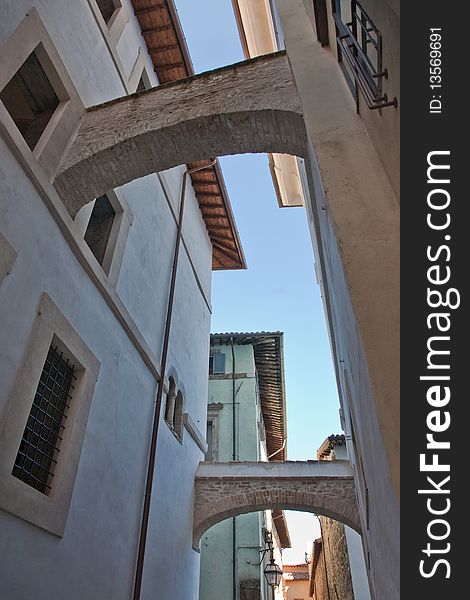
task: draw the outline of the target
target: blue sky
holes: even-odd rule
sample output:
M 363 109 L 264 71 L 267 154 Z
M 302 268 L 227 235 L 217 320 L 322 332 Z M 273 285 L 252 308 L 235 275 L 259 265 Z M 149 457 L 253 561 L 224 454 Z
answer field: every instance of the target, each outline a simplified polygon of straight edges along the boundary
M 288 439 L 288 460 L 303 460 L 316 457 L 316 450 L 328 435 L 340 432 L 336 386 L 322 303 L 314 272 L 312 247 L 304 208 L 278 208 L 266 154 L 221 157 L 220 161 L 248 265 L 247 271 L 214 272 L 212 292 L 213 313 L 211 331 L 216 332 L 239 331 L 283 331 L 285 335 L 285 363 Z M 244 60 L 230 0 L 175 0 L 196 73 Z M 310 515 L 288 513 L 289 529 L 296 548 L 286 553 L 288 561 L 302 560 L 306 541 L 313 541 L 315 519 Z

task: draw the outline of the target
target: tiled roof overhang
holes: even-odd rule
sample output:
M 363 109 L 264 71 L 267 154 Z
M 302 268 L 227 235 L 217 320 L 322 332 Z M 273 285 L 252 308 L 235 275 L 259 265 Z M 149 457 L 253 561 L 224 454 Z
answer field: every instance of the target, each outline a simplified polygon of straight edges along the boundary
M 246 344 L 252 345 L 254 349 L 254 356 L 258 377 L 261 406 L 266 434 L 267 454 L 271 456 L 270 461 L 285 461 L 287 453 L 286 448 L 286 411 L 283 350 L 283 332 L 258 332 L 256 333 L 219 333 L 211 334 L 211 345 L 230 345 L 232 338 L 235 345 Z
M 245 259 L 220 167 L 217 162 L 211 166 L 211 160 L 188 164 L 189 169 L 206 165 L 204 169 L 192 174 L 191 179 L 213 248 L 212 261 L 212 270 L 242 269 L 246 268 Z M 173 0 L 131 0 L 156 73 L 161 84 L 179 80 L 195 74 Z
M 323 460 L 330 456 L 332 451 L 336 445 L 342 446 L 346 444 L 346 439 L 344 434 L 332 434 L 325 440 L 317 451 L 317 460 Z
M 280 547 L 284 549 L 287 548 L 291 548 L 291 542 L 286 520 L 285 515 L 283 510 L 276 509 L 272 511 L 272 518 L 278 535 Z

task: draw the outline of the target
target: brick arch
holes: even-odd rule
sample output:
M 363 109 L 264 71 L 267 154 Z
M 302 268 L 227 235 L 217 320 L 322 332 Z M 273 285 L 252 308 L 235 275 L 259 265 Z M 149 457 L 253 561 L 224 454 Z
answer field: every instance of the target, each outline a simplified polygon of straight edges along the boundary
M 91 198 L 97 197 L 108 190 L 154 172 L 216 156 L 257 152 L 272 152 L 306 156 L 306 132 L 295 82 L 285 53 L 281 52 L 243 62 L 118 99 L 90 109 L 85 113 L 76 135 L 58 170 L 54 184 L 72 216 Z
M 225 519 L 242 514 L 269 509 L 296 510 L 327 516 L 339 521 L 361 533 L 361 528 L 356 500 L 353 476 L 348 462 L 338 461 L 324 463 L 314 461 L 307 463 L 239 463 L 219 464 L 201 463 L 196 477 L 195 492 L 193 534 L 193 548 L 198 549 L 201 538 L 206 530 Z

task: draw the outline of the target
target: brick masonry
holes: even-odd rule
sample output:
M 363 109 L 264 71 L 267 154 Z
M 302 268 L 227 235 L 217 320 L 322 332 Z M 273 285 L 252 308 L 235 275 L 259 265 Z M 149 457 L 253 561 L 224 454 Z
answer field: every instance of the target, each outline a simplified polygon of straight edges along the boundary
M 196 476 L 195 492 L 193 536 L 193 547 L 198 548 L 200 539 L 205 531 L 217 523 L 230 517 L 245 513 L 270 509 L 297 510 L 328 516 L 344 523 L 360 532 L 360 524 L 356 501 L 353 477 L 342 475 L 324 475 L 315 474 L 310 477 L 288 476 L 287 471 L 285 476 L 266 477 L 237 475 L 232 477 L 208 476 L 200 477 Z M 298 463 L 291 463 L 293 472 Z M 238 474 L 243 471 L 238 467 Z M 241 464 L 234 463 L 234 467 Z
M 297 90 L 287 57 L 283 52 L 243 62 L 118 99 L 90 109 L 85 113 L 74 139 L 59 168 L 54 184 L 72 216 L 87 202 L 109 190 L 146 175 L 180 165 L 217 156 L 253 152 L 274 152 L 304 156 L 306 152 L 306 134 Z

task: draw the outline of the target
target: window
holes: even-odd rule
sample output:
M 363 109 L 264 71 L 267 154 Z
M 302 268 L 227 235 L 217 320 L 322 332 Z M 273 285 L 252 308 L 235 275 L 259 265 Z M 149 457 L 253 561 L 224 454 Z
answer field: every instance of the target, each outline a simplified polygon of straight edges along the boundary
M 169 382 L 169 390 L 167 394 L 166 406 L 165 411 L 165 419 L 168 424 L 173 428 L 175 406 L 176 396 L 176 385 L 174 380 L 171 376 Z
M 23 137 L 31 150 L 35 148 L 61 101 L 50 81 L 41 63 L 37 50 L 35 50 L 28 57 L 0 93 L 0 98 Z
M 127 239 L 133 219 L 133 214 L 125 199 L 124 194 L 119 190 L 119 194 L 112 190 L 82 207 L 75 217 L 74 226 L 76 236 L 85 242 L 96 260 L 108 277 L 108 282 L 114 287 L 117 283 L 120 269 L 122 265 Z M 92 256 L 88 259 L 94 262 Z
M 209 360 L 209 374 L 225 374 L 225 354 L 219 351 L 218 351 L 210 355 Z
M 397 106 L 396 98 L 390 101 L 382 89 L 382 80 L 388 77 L 387 69 L 383 68 L 382 61 L 382 35 L 362 6 L 357 0 L 334 0 L 333 16 L 335 23 L 338 59 L 348 84 L 355 97 L 357 109 L 359 109 L 359 90 L 369 109 L 379 109 L 389 106 Z
M 75 379 L 75 367 L 54 344 L 50 348 L 43 367 L 40 379 L 12 472 L 14 476 L 45 494 L 49 493 L 61 442 L 63 438 L 63 432 Z
M 63 536 L 71 500 L 95 385 L 98 379 L 100 363 L 50 297 L 44 292 L 37 308 L 30 336 L 13 383 L 4 418 L 0 424 L 0 508 L 57 536 Z
M 109 23 L 115 12 L 121 6 L 114 0 L 97 0 L 97 4 L 100 11 L 106 24 L 110 24 Z
M 40 166 L 48 180 L 53 180 L 65 151 L 85 110 L 79 95 L 65 66 L 36 9 L 31 7 L 16 29 L 0 46 L 0 55 L 2 59 L 2 67 L 0 71 L 0 118 L 2 130 L 8 144 L 15 148 L 21 167 L 35 173 Z
M 136 92 L 140 92 L 145 90 L 148 89 L 144 81 L 142 75 L 141 77 L 138 84 L 138 85 L 136 89 Z
M 220 411 L 224 408 L 222 403 L 209 403 L 208 406 L 207 418 L 206 441 L 208 447 L 205 459 L 207 461 L 218 461 L 218 432 Z
M 184 403 L 183 400 L 183 396 L 181 390 L 178 390 L 175 401 L 175 406 L 173 424 L 173 429 L 177 437 L 180 441 L 182 440 L 183 430 L 183 407 Z
M 183 396 L 181 390 L 177 391 L 174 379 L 170 376 L 169 383 L 169 390 L 167 396 L 165 412 L 165 421 L 171 430 L 180 442 L 182 441 L 183 431 L 183 411 L 184 405 Z
M 150 79 L 145 69 L 142 72 L 141 76 L 137 85 L 136 92 L 140 92 L 146 90 L 148 90 L 152 88 L 152 83 L 151 85 Z
M 116 216 L 116 212 L 106 194 L 95 199 L 93 210 L 90 217 L 84 238 L 99 263 L 103 266 L 106 254 L 107 247 L 108 247 L 114 221 Z
M 209 461 L 214 461 L 213 444 L 214 422 L 211 420 L 207 422 L 206 439 L 207 445 L 208 447 L 206 455 L 206 460 Z

